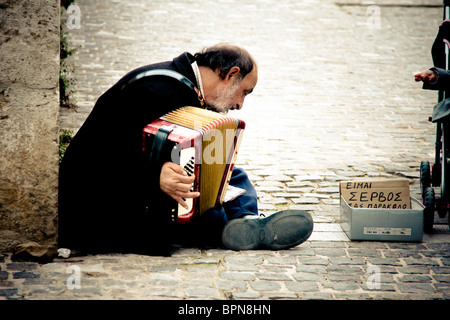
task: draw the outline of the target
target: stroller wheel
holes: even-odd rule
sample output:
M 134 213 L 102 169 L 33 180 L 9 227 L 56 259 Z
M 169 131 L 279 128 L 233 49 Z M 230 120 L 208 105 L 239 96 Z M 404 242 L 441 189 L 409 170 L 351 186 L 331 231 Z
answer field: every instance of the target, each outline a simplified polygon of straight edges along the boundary
M 420 168 L 420 182 L 421 192 L 424 199 L 424 195 L 425 189 L 431 186 L 431 171 L 430 162 L 428 161 L 421 161 Z
M 437 209 L 438 215 L 441 218 L 445 218 L 446 214 L 447 216 L 448 209 L 445 207 L 440 207 Z
M 447 216 L 448 220 L 448 224 L 450 230 L 450 213 L 449 211 Z
M 433 231 L 434 218 L 435 206 L 435 193 L 433 188 L 429 187 L 425 189 L 424 196 L 424 208 L 424 232 L 428 233 L 432 233 Z

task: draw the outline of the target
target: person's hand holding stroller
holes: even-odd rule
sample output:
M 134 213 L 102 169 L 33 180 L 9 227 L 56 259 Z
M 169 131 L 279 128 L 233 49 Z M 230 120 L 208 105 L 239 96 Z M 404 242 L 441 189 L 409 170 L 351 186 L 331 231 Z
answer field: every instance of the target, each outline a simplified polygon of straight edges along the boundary
M 417 82 L 422 81 L 425 83 L 432 83 L 436 82 L 438 78 L 438 74 L 435 71 L 431 70 L 428 70 L 415 74 L 415 81 Z

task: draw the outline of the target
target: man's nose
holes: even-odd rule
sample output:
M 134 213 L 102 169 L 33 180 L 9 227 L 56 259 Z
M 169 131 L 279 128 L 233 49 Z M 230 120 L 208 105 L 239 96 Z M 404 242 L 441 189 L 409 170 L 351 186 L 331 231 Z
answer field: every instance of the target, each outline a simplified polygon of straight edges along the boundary
M 239 103 L 238 103 L 233 106 L 233 110 L 241 110 L 243 106 L 244 100 L 243 100 Z

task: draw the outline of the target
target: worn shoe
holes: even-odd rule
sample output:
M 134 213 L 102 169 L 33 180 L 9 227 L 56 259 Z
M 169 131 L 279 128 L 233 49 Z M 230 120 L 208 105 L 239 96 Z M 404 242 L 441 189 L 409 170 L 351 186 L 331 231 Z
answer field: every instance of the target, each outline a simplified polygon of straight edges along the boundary
M 287 210 L 275 213 L 267 217 L 253 216 L 247 216 L 229 221 L 225 226 L 222 235 L 222 241 L 224 246 L 232 250 L 242 250 L 263 249 L 278 250 L 287 249 L 298 245 L 308 239 L 313 230 L 313 221 L 311 216 L 308 212 L 300 210 Z

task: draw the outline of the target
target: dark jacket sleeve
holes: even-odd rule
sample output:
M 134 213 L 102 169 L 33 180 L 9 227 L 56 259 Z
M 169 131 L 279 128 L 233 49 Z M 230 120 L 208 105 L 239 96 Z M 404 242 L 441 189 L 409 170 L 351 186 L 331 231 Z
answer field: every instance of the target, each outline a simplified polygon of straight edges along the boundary
M 424 83 L 423 85 L 423 89 L 436 90 L 448 90 L 450 87 L 450 71 L 439 68 L 433 67 L 434 68 L 430 68 L 430 70 L 435 71 L 438 75 L 438 79 L 436 82 L 430 83 Z

